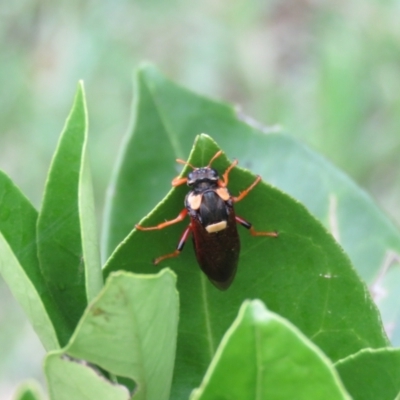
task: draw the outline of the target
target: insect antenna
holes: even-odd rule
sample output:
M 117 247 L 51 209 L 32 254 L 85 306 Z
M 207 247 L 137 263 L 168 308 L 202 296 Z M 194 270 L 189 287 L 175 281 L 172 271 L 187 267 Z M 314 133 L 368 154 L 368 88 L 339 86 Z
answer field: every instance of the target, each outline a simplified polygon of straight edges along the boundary
M 185 161 L 181 159 L 176 159 L 176 162 L 181 164 L 190 166 L 193 170 L 197 168 L 195 167 L 186 161 Z
M 172 180 L 172 186 L 176 187 L 185 183 L 187 183 L 187 177 L 180 178 L 179 176 Z M 196 169 L 195 167 L 186 161 L 185 161 L 181 159 L 176 159 L 176 162 L 184 165 L 188 165 L 190 167 L 194 170 Z
M 219 150 L 212 158 L 207 166 L 209 169 L 211 166 L 211 165 L 215 159 L 219 157 L 222 153 L 222 150 Z

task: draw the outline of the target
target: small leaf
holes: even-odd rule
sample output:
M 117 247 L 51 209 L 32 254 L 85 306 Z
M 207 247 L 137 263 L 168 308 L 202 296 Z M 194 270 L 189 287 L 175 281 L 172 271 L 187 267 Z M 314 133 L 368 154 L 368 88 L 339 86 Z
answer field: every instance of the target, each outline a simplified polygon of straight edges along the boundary
M 92 367 L 82 362 L 64 357 L 57 354 L 51 354 L 46 357 L 45 368 L 49 391 L 51 400 L 69 400 L 73 399 L 86 400 L 127 400 L 131 398 L 128 391 L 123 385 L 114 384 L 105 379 L 101 374 Z
M 181 298 L 181 318 L 179 327 L 178 348 L 174 379 L 173 399 L 185 398 L 190 388 L 197 384 L 215 353 L 216 347 L 232 320 L 235 312 L 246 298 L 258 298 L 268 304 L 269 308 L 285 317 L 297 326 L 334 361 L 365 347 L 380 347 L 388 345 L 375 307 L 365 286 L 360 280 L 346 256 L 334 240 L 304 207 L 286 195 L 263 183 L 259 183 L 249 195 L 236 205 L 236 213 L 254 223 L 255 230 L 279 231 L 279 238 L 252 237 L 240 226 L 242 249 L 237 275 L 231 287 L 226 292 L 221 292 L 211 285 L 198 266 L 192 250 L 187 247 L 178 258 L 166 260 L 162 266 L 153 266 L 151 260 L 155 257 L 172 252 L 188 222 L 173 225 L 163 230 L 146 232 L 134 231 L 124 240 L 107 262 L 104 272 L 106 277 L 110 272 L 123 269 L 140 273 L 149 273 L 169 264 L 178 275 L 178 287 Z M 154 211 L 139 224 L 146 226 L 154 226 L 161 221 L 171 219 L 177 215 L 182 208 L 187 188 L 180 186 L 173 189 Z M 195 166 L 206 165 L 219 149 L 208 135 L 199 135 L 188 161 Z M 235 195 L 255 181 L 255 175 L 235 167 L 230 174 L 229 187 Z M 223 172 L 230 163 L 222 155 L 213 164 L 213 168 Z
M 34 381 L 28 381 L 21 384 L 18 388 L 18 389 L 13 398 L 13 400 L 41 400 L 45 398 L 38 384 Z
M 156 400 L 168 399 L 171 385 L 176 346 L 178 314 L 178 298 L 175 286 L 175 278 L 171 271 L 164 270 L 155 276 L 146 275 L 142 276 L 121 272 L 111 275 L 107 281 L 104 288 L 86 311 L 67 347 L 61 352 L 56 353 L 57 357 L 62 354 L 78 359 L 85 360 L 98 366 L 112 374 L 134 380 L 137 386 L 137 399 Z
M 82 245 L 83 259 L 85 267 L 85 276 L 86 280 L 85 284 L 88 302 L 90 302 L 99 292 L 103 285 L 101 269 L 100 252 L 98 240 L 98 236 L 94 198 L 91 174 L 87 152 L 87 139 L 86 137 L 82 150 L 82 162 L 79 181 L 78 201 L 79 207 L 80 226 L 82 238 Z
M 240 309 L 238 316 L 223 338 L 209 367 L 200 387 L 192 393 L 190 400 L 235 399 L 266 399 L 270 400 L 281 399 L 311 399 L 315 400 L 336 399 L 350 399 L 329 359 L 295 327 L 284 319 L 266 309 L 262 302 L 255 300 L 244 302 Z
M 46 284 L 40 270 L 37 256 L 36 231 L 37 212 L 29 202 L 5 174 L 0 171 L 0 272 L 14 296 L 22 307 L 44 346 L 48 351 L 59 347 L 57 336 L 61 337 L 65 324 L 46 288 Z
M 102 285 L 100 264 L 97 245 L 93 199 L 90 178 L 86 156 L 87 134 L 87 115 L 83 87 L 80 83 L 74 103 L 54 156 L 46 185 L 42 208 L 38 222 L 38 252 L 41 269 L 47 285 L 60 311 L 68 322 L 69 336 L 73 331 L 89 300 L 98 292 Z M 62 343 L 66 344 L 66 338 L 62 337 Z
M 400 349 L 388 348 L 380 349 L 365 349 L 336 363 L 335 366 L 345 386 L 354 399 L 373 400 L 379 399 L 382 400 L 393 400 L 400 392 Z

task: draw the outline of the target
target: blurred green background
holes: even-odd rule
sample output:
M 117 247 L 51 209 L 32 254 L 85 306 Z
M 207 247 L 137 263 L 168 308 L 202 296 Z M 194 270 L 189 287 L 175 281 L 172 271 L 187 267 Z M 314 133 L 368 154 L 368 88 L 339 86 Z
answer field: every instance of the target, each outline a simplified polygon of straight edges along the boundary
M 241 111 L 271 129 L 280 129 L 306 142 L 331 160 L 371 194 L 382 208 L 400 225 L 400 33 L 400 2 L 392 0 L 315 1 L 309 0 L 276 1 L 244 0 L 189 2 L 181 0 L 157 1 L 57 1 L 3 0 L 0 4 L 0 168 L 7 172 L 33 203 L 39 208 L 47 170 L 60 133 L 71 105 L 78 80 L 85 80 L 90 120 L 90 148 L 97 204 L 100 216 L 106 188 L 121 140 L 129 124 L 132 99 L 132 72 L 144 59 L 153 62 L 170 77 L 196 91 L 237 104 Z M 26 377 L 41 378 L 42 349 L 19 307 L 1 280 L 0 290 L 0 400 L 9 399 L 17 383 Z

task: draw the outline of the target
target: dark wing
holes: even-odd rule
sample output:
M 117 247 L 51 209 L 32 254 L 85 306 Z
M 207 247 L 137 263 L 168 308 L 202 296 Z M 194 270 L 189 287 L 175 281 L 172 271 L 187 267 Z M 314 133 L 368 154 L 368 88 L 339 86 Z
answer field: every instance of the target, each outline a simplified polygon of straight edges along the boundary
M 237 267 L 240 250 L 240 242 L 236 224 L 234 209 L 229 206 L 227 218 L 227 227 L 221 231 L 209 233 L 197 218 L 191 218 L 192 230 L 192 234 L 196 257 L 201 268 L 215 286 L 221 290 L 226 290 L 231 284 L 235 276 Z

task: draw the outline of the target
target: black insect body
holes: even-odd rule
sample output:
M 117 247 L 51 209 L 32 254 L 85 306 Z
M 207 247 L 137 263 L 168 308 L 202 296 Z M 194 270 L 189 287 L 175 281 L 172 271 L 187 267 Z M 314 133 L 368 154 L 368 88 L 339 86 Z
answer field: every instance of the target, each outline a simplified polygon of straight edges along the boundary
M 221 178 L 216 170 L 210 167 L 213 161 L 223 153 L 219 151 L 214 156 L 206 167 L 196 168 L 189 164 L 194 170 L 185 178 L 175 178 L 172 182 L 173 187 L 186 183 L 192 189 L 185 197 L 185 208 L 176 218 L 153 227 L 144 227 L 136 225 L 138 230 L 149 230 L 162 229 L 183 220 L 189 213 L 190 223 L 185 230 L 174 252 L 157 258 L 153 263 L 157 264 L 167 258 L 178 256 L 182 250 L 189 235 L 191 232 L 197 260 L 202 270 L 214 285 L 221 290 L 225 290 L 231 285 L 236 273 L 240 250 L 240 242 L 236 224 L 239 223 L 248 229 L 253 236 L 277 236 L 276 232 L 256 232 L 250 223 L 235 215 L 234 204 L 244 198 L 260 180 L 259 176 L 250 186 L 236 197 L 231 196 L 227 188 L 229 171 L 237 164 L 236 160 L 230 165 Z M 180 163 L 188 164 L 181 160 L 176 161 Z
M 209 169 L 213 178 L 196 178 L 197 172 L 196 170 L 191 174 L 193 178 L 188 185 L 194 189 L 186 195 L 185 205 L 190 217 L 192 236 L 196 257 L 201 268 L 211 281 L 220 289 L 226 289 L 230 285 L 234 278 L 237 267 L 240 249 L 240 242 L 237 230 L 234 210 L 231 196 L 226 187 L 219 187 L 218 182 L 219 178 L 216 170 Z

